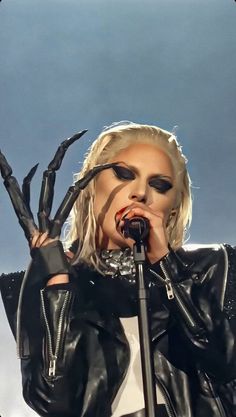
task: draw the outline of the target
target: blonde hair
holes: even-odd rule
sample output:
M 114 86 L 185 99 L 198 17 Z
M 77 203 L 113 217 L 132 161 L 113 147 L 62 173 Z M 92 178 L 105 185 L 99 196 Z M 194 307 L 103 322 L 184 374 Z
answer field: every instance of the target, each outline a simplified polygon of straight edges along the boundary
M 109 162 L 122 150 L 134 143 L 142 143 L 155 144 L 160 148 L 169 156 L 172 163 L 177 183 L 178 193 L 178 200 L 175 210 L 175 215 L 170 216 L 167 226 L 167 234 L 169 243 L 174 250 L 178 248 L 183 244 L 187 229 L 191 222 L 192 208 L 191 189 L 190 191 L 191 182 L 186 167 L 187 160 L 183 154 L 175 135 L 156 126 L 145 125 L 129 122 L 129 124 L 120 122 L 112 125 L 104 130 L 93 143 L 86 154 L 82 170 L 75 177 L 75 181 L 82 177 L 95 166 Z M 75 203 L 69 220 L 70 226 L 70 231 L 66 239 L 66 243 L 68 244 L 78 240 L 78 249 L 75 254 L 74 258 L 74 262 L 84 262 L 90 266 L 99 270 L 100 261 L 97 253 L 96 242 L 96 222 L 93 209 L 93 205 L 95 192 L 95 180 L 94 178 L 81 193 Z

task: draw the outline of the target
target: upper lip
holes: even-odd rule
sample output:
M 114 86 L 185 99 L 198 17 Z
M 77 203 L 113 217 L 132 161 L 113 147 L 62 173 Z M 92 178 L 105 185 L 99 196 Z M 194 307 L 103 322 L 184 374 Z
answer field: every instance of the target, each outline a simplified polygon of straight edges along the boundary
M 122 213 L 129 207 L 127 206 L 126 206 L 122 208 L 115 214 L 118 215 L 124 214 Z

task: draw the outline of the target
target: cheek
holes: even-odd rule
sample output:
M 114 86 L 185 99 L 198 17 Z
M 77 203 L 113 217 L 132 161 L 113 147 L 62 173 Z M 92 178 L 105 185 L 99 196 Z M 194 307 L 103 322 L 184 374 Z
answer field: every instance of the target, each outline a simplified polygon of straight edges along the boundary
M 106 190 L 105 183 L 106 183 L 103 173 L 101 173 L 95 183 L 94 188 L 94 213 L 96 220 L 97 220 L 100 213 L 105 202 L 107 197 L 106 194 Z
M 110 215 L 114 202 L 114 197 L 112 193 L 114 186 L 112 187 L 111 188 L 109 182 L 105 184 L 105 181 L 101 181 L 103 182 L 98 182 L 95 187 L 94 196 L 94 215 L 98 225 L 102 225 Z
M 168 212 L 170 210 L 175 206 L 176 198 L 176 193 L 172 192 L 174 193 L 162 194 L 156 194 L 154 198 L 154 201 L 155 207 L 158 211 L 158 209 L 164 212 Z
M 96 221 L 98 220 L 98 216 L 100 211 L 100 206 L 101 206 L 98 196 L 97 198 L 97 193 L 94 199 L 93 210 Z
M 164 221 L 168 221 L 170 213 L 176 206 L 176 192 L 173 190 L 174 191 L 165 195 L 159 194 L 155 195 L 155 202 L 152 208 L 156 213 L 161 212 L 164 217 Z

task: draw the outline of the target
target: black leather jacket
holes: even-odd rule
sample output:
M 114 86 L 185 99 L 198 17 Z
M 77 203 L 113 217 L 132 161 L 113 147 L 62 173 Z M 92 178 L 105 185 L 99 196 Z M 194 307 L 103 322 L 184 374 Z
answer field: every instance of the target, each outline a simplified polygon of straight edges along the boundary
M 26 401 L 39 415 L 49 417 L 111 417 L 111 405 L 124 378 L 129 364 L 129 347 L 119 317 L 131 316 L 137 314 L 134 280 L 129 277 L 108 278 L 79 265 L 71 269 L 71 283 L 45 287 L 46 274 L 41 256 L 36 256 L 33 260 L 28 273 L 15 273 L 1 276 L 0 283 L 2 295 L 9 322 L 14 335 L 17 339 L 22 368 L 23 394 Z M 213 246 L 184 247 L 176 252 L 172 251 L 158 263 L 146 266 L 146 273 L 150 283 L 152 338 L 154 353 L 156 381 L 166 401 L 168 416 L 173 417 L 236 417 L 236 350 L 234 339 L 236 328 L 236 250 L 227 245 L 211 245 Z M 18 321 L 16 319 L 18 305 Z M 58 272 L 63 272 L 62 266 Z

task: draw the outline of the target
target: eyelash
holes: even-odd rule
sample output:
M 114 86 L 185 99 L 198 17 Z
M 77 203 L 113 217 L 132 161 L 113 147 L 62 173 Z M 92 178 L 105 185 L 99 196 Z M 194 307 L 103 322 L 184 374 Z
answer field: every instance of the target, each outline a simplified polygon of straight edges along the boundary
M 168 181 L 163 179 L 159 179 L 157 180 L 153 180 L 149 181 L 149 185 L 153 187 L 160 193 L 164 194 L 172 188 L 174 186 Z
M 135 175 L 132 171 L 127 168 L 119 166 L 114 166 L 113 169 L 117 178 L 123 180 L 133 180 L 135 179 Z
M 174 186 L 168 181 L 163 179 L 154 179 L 149 181 L 149 185 L 154 188 L 157 192 L 164 194 Z M 135 175 L 130 169 L 123 167 L 119 166 L 115 166 L 114 165 L 113 170 L 117 178 L 124 181 L 133 180 L 135 179 Z

